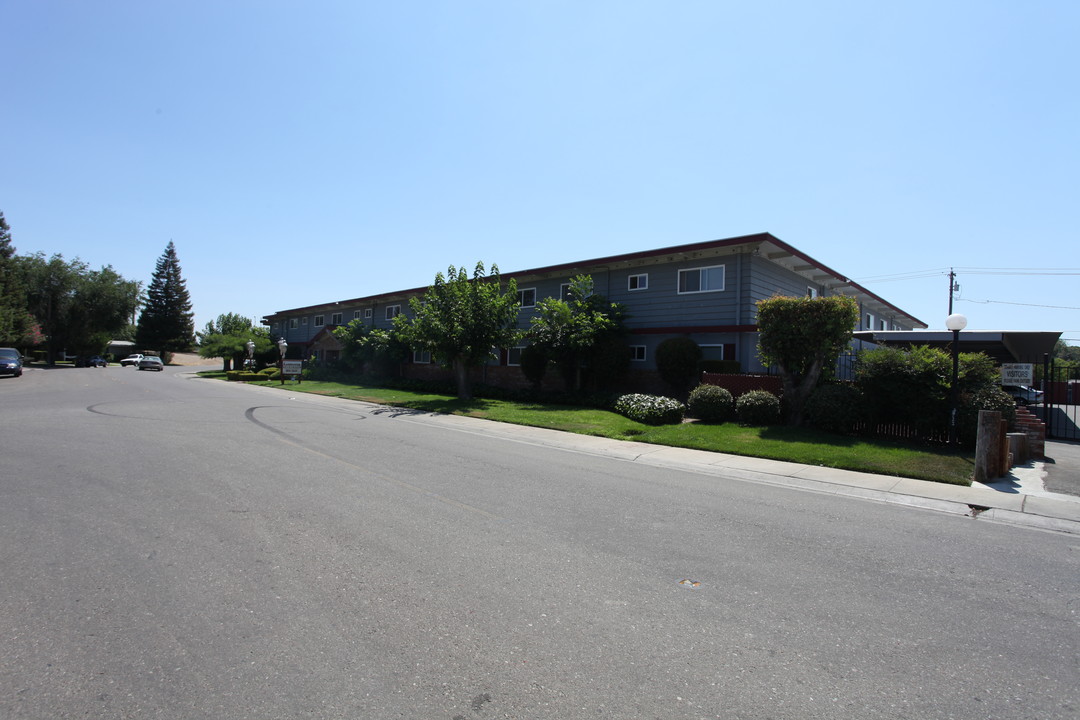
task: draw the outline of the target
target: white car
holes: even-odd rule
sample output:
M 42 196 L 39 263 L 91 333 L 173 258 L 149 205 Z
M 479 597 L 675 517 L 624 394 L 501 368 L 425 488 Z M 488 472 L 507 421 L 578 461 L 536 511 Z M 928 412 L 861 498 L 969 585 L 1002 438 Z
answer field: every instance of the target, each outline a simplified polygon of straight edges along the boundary
M 137 370 L 153 370 L 162 371 L 164 366 L 160 357 L 154 356 L 144 356 L 138 361 Z
M 120 366 L 133 366 L 138 367 L 139 363 L 144 357 L 142 354 L 134 354 L 120 360 Z

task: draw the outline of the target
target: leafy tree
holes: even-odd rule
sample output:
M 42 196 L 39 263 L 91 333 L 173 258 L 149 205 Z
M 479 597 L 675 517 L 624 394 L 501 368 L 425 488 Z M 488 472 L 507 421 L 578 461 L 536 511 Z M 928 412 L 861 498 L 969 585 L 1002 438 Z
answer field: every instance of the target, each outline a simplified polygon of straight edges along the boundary
M 858 305 L 853 298 L 842 296 L 810 298 L 777 297 L 757 302 L 758 313 L 759 353 L 763 363 L 775 366 L 782 380 L 789 425 L 801 425 L 804 404 L 816 387 L 825 367 L 834 363 L 849 342 L 859 317 Z
M 403 341 L 415 349 L 431 351 L 433 359 L 452 368 L 456 377 L 459 399 L 471 399 L 470 369 L 483 365 L 492 355 L 493 349 L 513 345 L 520 335 L 515 327 L 518 309 L 516 282 L 511 278 L 504 290 L 497 266 L 492 266 L 490 275 L 486 275 L 483 263 L 477 263 L 471 280 L 464 268 L 449 267 L 446 276 L 439 272 L 423 296 L 410 299 L 411 319 L 403 314 L 394 318 L 395 328 Z
M 217 317 L 216 321 L 209 321 L 202 332 L 197 333 L 199 340 L 199 356 L 206 358 L 214 358 L 219 357 L 223 359 L 223 371 L 228 371 L 235 367 L 242 367 L 247 355 L 247 342 L 251 341 L 255 342 L 255 353 L 257 357 L 264 357 L 279 352 L 270 337 L 268 329 L 256 326 L 251 319 L 234 313 L 226 313 Z
M 581 390 L 583 383 L 583 371 L 592 369 L 594 378 L 614 379 L 624 372 L 629 361 L 629 349 L 620 341 L 624 332 L 625 312 L 620 305 L 608 302 L 603 296 L 594 292 L 593 277 L 579 274 L 570 280 L 569 300 L 546 298 L 537 303 L 537 315 L 531 319 L 528 335 L 533 344 L 557 365 L 569 389 Z
M 142 284 L 124 279 L 109 266 L 92 272 L 82 260 L 67 261 L 59 254 L 46 259 L 42 252 L 27 256 L 18 256 L 16 265 L 26 288 L 26 307 L 40 325 L 50 360 L 61 349 L 73 354 L 85 355 L 102 352 L 110 340 L 123 332 L 137 305 Z
M 1080 366 L 1080 346 L 1073 346 L 1067 345 L 1063 340 L 1058 339 L 1055 345 L 1052 356 L 1057 366 Z
M 407 356 L 408 348 L 399 338 L 397 333 L 383 329 L 374 328 L 358 318 L 351 321 L 346 325 L 338 327 L 333 330 L 334 337 L 342 344 L 342 361 L 347 367 L 359 372 L 367 370 L 377 375 L 389 375 Z
M 12 244 L 10 228 L 2 212 L 0 212 L 0 345 L 23 347 L 35 344 L 40 335 L 38 325 L 26 307 L 25 287 L 22 283 L 15 256 L 15 248 Z
M 192 306 L 176 253 L 174 244 L 171 240 L 156 265 L 147 293 L 145 305 L 139 319 L 136 335 L 136 342 L 143 347 L 172 352 L 189 350 L 195 342 Z

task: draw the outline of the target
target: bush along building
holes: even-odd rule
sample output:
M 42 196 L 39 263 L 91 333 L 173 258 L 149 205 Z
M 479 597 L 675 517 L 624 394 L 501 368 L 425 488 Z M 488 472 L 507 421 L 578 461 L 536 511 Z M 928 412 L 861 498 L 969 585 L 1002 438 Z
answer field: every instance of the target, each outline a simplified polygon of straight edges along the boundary
M 927 328 L 925 323 L 769 233 L 756 234 L 572 262 L 503 274 L 502 279 L 515 279 L 519 300 L 518 327 L 526 331 L 537 311 L 537 303 L 546 297 L 567 298 L 572 278 L 583 275 L 592 277 L 594 292 L 624 308 L 629 370 L 617 381 L 617 389 L 655 391 L 663 386 L 657 375 L 657 350 L 666 339 L 689 338 L 700 347 L 703 367 L 716 367 L 719 360 L 727 371 L 763 372 L 757 350 L 756 301 L 775 296 L 814 297 L 842 294 L 854 298 L 861 309 L 858 330 L 911 330 Z M 357 319 L 376 329 L 392 329 L 394 316 L 410 312 L 409 299 L 423 295 L 427 286 L 278 311 L 262 319 L 274 338 L 283 337 L 289 345 L 289 357 L 312 358 L 319 364 L 333 364 L 341 357 L 341 345 L 332 330 Z M 522 349 L 529 344 L 527 338 L 516 347 L 494 349 L 490 364 L 478 370 L 477 382 L 506 387 L 526 387 L 530 384 L 521 368 Z M 402 378 L 449 378 L 449 372 L 434 364 L 425 353 L 415 353 L 398 368 Z M 544 386 L 560 387 L 557 373 L 548 372 Z

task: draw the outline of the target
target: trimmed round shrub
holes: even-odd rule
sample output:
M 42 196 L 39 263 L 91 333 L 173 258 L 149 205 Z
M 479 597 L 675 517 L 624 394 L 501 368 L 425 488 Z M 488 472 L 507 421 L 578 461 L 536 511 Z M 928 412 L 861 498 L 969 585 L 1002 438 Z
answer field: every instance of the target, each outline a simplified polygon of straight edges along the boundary
M 861 419 L 862 411 L 861 395 L 857 388 L 847 383 L 821 385 L 813 391 L 808 399 L 804 408 L 804 419 L 809 426 L 829 432 L 844 434 L 851 432 L 855 424 Z
M 685 406 L 679 401 L 666 397 L 641 394 L 627 394 L 619 397 L 614 404 L 614 411 L 630 419 L 644 424 L 653 425 L 675 424 L 681 423 L 685 412 Z
M 726 389 L 714 385 L 702 384 L 691 391 L 688 401 L 688 414 L 693 417 L 705 422 L 723 423 L 733 418 L 734 414 L 734 400 L 732 394 Z
M 752 390 L 740 396 L 736 402 L 736 412 L 740 424 L 752 426 L 765 426 L 775 424 L 780 420 L 780 400 L 776 395 L 764 390 Z
M 699 345 L 691 338 L 683 336 L 666 339 L 659 344 L 656 350 L 655 357 L 658 375 L 678 393 L 683 393 L 696 377 L 698 372 L 698 364 L 702 358 L 702 351 Z

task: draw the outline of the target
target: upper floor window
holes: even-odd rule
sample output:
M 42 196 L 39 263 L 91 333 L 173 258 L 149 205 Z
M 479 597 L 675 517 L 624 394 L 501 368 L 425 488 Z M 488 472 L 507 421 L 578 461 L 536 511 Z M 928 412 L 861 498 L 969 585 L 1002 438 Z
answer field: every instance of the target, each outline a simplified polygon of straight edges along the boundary
M 648 288 L 648 274 L 638 274 L 628 276 L 628 290 L 643 290 Z
M 869 330 L 874 330 L 874 315 L 867 313 L 865 317 L 865 328 Z
M 385 312 L 385 319 L 391 320 L 395 317 L 400 314 L 401 310 L 401 305 L 391 305 L 386 307 Z
M 560 286 L 560 299 L 565 302 L 569 302 L 572 298 L 570 287 L 571 287 L 570 283 L 562 283 Z
M 806 297 L 811 299 L 816 298 L 819 296 L 817 288 L 811 287 L 807 287 Z
M 315 315 L 314 318 L 314 327 L 320 327 L 324 326 L 324 315 Z
M 342 313 L 332 313 L 331 324 L 334 325 L 342 325 Z
M 678 294 L 724 291 L 725 279 L 725 265 L 689 269 L 679 270 L 678 277 Z
M 353 312 L 353 320 L 360 319 L 361 317 L 361 312 L 360 310 L 356 310 L 354 311 Z
M 297 329 L 298 325 L 298 319 L 296 318 L 291 318 L 289 322 L 289 325 L 290 329 Z
M 530 308 L 535 306 L 536 302 L 536 292 L 535 288 L 518 289 L 518 299 L 521 308 Z
M 279 329 L 279 324 L 278 322 L 274 322 L 272 326 L 272 331 L 273 333 L 277 333 Z
M 301 325 L 303 326 L 307 326 L 308 322 L 308 318 L 307 317 L 303 317 L 301 320 Z
M 364 311 L 363 317 L 366 319 L 371 319 L 373 316 L 373 312 L 372 308 L 365 308 Z

